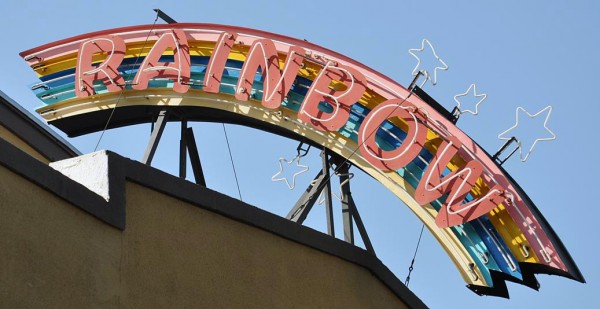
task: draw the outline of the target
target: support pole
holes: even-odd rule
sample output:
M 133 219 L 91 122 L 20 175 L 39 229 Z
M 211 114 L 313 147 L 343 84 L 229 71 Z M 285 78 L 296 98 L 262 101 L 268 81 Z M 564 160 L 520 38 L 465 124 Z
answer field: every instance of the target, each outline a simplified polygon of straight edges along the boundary
M 206 187 L 206 184 L 200 159 L 192 128 L 187 128 L 185 131 L 185 143 L 187 147 L 189 154 L 192 167 L 196 183 Z
M 342 209 L 344 229 L 344 240 L 354 245 L 354 224 L 355 224 L 362 239 L 366 250 L 375 256 L 375 252 L 351 194 L 350 187 L 350 173 L 349 175 L 350 164 L 346 162 L 340 163 L 342 159 L 334 154 L 330 154 L 325 151 L 321 152 L 323 167 L 287 215 L 286 218 L 302 225 L 318 198 L 321 192 L 325 190 L 326 210 L 326 214 L 329 234 L 335 238 L 333 214 L 331 195 L 330 175 L 329 170 L 331 166 L 331 161 L 338 165 L 336 174 L 340 177 L 340 184 L 342 192 Z
M 286 218 L 292 221 L 302 224 L 304 221 L 322 192 L 325 194 L 326 214 L 327 226 L 329 235 L 335 237 L 332 201 L 331 196 L 330 177 L 329 168 L 331 167 L 328 156 L 328 152 L 322 151 L 321 156 L 323 165 L 322 169 L 314 179 L 287 215 Z
M 350 205 L 351 199 L 350 193 L 349 178 L 348 171 L 349 173 L 349 168 L 347 164 L 343 164 L 342 166 L 338 167 L 340 182 L 342 198 L 341 202 L 342 208 L 342 212 L 344 232 L 344 240 L 354 245 L 353 218 L 353 214 L 352 209 Z
M 187 168 L 187 155 L 186 136 L 187 122 L 184 118 L 181 121 L 181 125 L 180 148 L 180 153 L 179 176 L 180 178 L 185 179 L 187 175 L 186 176 Z
M 328 233 L 330 236 L 335 237 L 334 220 L 333 215 L 333 211 L 331 193 L 331 179 L 329 171 L 330 165 L 327 151 L 324 149 L 321 153 L 323 169 L 323 175 L 325 179 L 324 188 L 326 217 Z
M 340 184 L 342 192 L 342 207 L 344 230 L 344 235 L 345 241 L 354 244 L 354 226 L 353 221 L 355 223 L 367 251 L 375 255 L 375 252 L 367 232 L 351 194 L 349 177 L 349 170 L 350 166 L 348 163 L 344 163 L 337 168 L 340 176 Z
M 156 121 L 153 126 L 153 128 L 150 139 L 146 148 L 143 158 L 141 162 L 145 164 L 150 165 L 152 160 L 161 137 L 166 124 L 167 116 L 167 111 L 168 110 L 164 109 L 160 111 Z
M 376 255 L 376 254 L 373 247 L 362 220 L 357 209 L 353 199 L 350 193 L 349 194 L 349 203 L 354 220 L 360 235 L 362 239 L 365 246 L 366 250 L 374 255 Z

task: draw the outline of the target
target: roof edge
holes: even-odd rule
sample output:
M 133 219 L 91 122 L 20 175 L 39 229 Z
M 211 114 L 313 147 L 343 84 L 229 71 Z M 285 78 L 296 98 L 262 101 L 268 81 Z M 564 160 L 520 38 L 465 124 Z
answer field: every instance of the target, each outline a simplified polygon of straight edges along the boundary
M 0 123 L 30 146 L 40 153 L 50 161 L 56 161 L 81 155 L 81 152 L 54 131 L 46 124 L 34 116 L 2 91 L 0 90 L 0 119 Z

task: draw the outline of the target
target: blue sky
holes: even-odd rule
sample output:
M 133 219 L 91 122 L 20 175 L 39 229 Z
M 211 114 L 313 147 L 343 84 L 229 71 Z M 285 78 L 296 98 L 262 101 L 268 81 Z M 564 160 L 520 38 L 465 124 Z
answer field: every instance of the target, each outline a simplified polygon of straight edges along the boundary
M 17 54 L 21 51 L 78 34 L 117 27 L 153 23 L 155 15 L 152 9 L 158 7 L 180 22 L 202 22 L 249 27 L 307 40 L 351 57 L 377 70 L 404 85 L 409 85 L 416 60 L 406 51 L 420 47 L 422 38 L 428 38 L 449 67 L 448 71 L 438 72 L 438 86 L 424 88 L 447 109 L 455 107 L 453 96 L 465 91 L 471 83 L 477 83 L 478 92 L 489 95 L 477 117 L 463 115 L 457 125 L 491 154 L 503 144 L 496 136 L 515 124 L 515 109 L 520 105 L 533 114 L 550 104 L 554 107 L 547 126 L 558 136 L 553 142 L 540 142 L 528 161 L 522 164 L 515 156 L 503 165 L 529 195 L 566 245 L 588 282 L 583 284 L 555 276 L 539 275 L 540 291 L 509 283 L 510 300 L 477 296 L 467 289 L 448 257 L 429 233 L 424 234 L 409 287 L 427 304 L 435 308 L 452 308 L 460 306 L 561 308 L 574 305 L 578 307 L 600 307 L 598 298 L 600 271 L 597 260 L 599 231 L 595 228 L 600 213 L 592 194 L 600 169 L 596 159 L 594 125 L 600 106 L 595 94 L 600 66 L 600 1 L 504 1 L 473 3 L 469 1 L 212 1 L 178 1 L 174 3 L 154 1 L 102 1 L 93 6 L 84 1 L 2 1 L 0 25 L 4 30 L 1 52 L 0 89 L 30 111 L 41 105 L 27 87 L 37 78 Z M 277 172 L 279 156 L 290 158 L 295 155 L 297 143 L 254 130 L 228 125 L 227 129 L 244 201 L 284 216 L 301 193 L 298 189 L 291 191 L 282 183 L 271 183 L 271 176 Z M 373 180 L 358 174 L 352 182 L 353 194 L 379 257 L 404 282 L 421 225 L 399 200 Z M 193 124 L 209 186 L 237 198 L 237 192 L 221 126 L 216 124 Z M 150 130 L 149 124 L 136 127 L 107 131 L 100 144 L 100 149 L 110 149 L 134 159 L 141 159 Z M 153 165 L 173 173 L 177 171 L 178 125 L 169 124 Z M 68 140 L 84 153 L 93 151 L 100 134 L 93 134 Z M 324 231 L 324 209 L 316 206 L 306 224 Z M 524 123 L 524 139 L 531 141 L 542 134 L 538 122 Z M 298 179 L 307 183 L 319 169 L 318 154 L 315 150 L 307 160 L 312 170 Z M 341 223 L 338 210 L 337 222 L 338 236 Z

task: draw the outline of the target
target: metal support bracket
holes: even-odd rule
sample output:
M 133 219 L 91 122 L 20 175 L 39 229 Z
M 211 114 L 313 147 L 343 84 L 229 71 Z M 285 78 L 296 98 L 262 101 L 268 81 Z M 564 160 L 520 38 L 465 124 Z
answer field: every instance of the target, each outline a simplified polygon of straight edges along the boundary
M 306 190 L 293 207 L 287 215 L 286 218 L 297 223 L 302 224 L 306 218 L 308 214 L 319 197 L 319 193 L 323 190 L 326 180 L 323 174 L 323 171 L 321 170 L 310 184 Z
M 333 210 L 331 192 L 331 176 L 329 172 L 330 165 L 328 152 L 324 149 L 321 153 L 323 169 L 323 174 L 326 180 L 323 188 L 325 197 L 325 205 L 326 217 L 328 233 L 331 236 L 335 237 L 334 221 L 333 214 Z
M 349 183 L 349 177 L 348 173 L 349 169 L 347 165 L 343 164 L 342 166 L 338 168 L 340 176 L 341 195 L 342 213 L 344 232 L 344 240 L 354 245 L 355 244 L 354 239 L 353 216 L 353 210 L 351 205 L 350 205 L 353 201 L 352 200 Z
M 288 214 L 286 218 L 292 221 L 302 224 L 304 221 L 322 192 L 325 194 L 325 202 L 327 226 L 329 235 L 335 237 L 332 201 L 331 195 L 330 176 L 329 170 L 331 166 L 328 153 L 324 150 L 321 154 L 323 166 L 321 170 L 310 184 L 306 190 L 293 207 Z
M 416 85 L 418 80 L 422 75 L 423 77 L 423 73 L 422 71 L 418 71 L 417 74 L 414 75 L 414 77 L 409 86 L 407 89 L 412 95 L 412 92 Z
M 190 160 L 195 179 L 195 183 L 206 187 L 206 183 L 200 159 L 199 154 L 195 140 L 194 134 L 192 128 L 187 128 L 185 131 L 185 144 L 187 145 L 187 149 L 190 157 Z
M 180 161 L 179 170 L 179 177 L 183 179 L 185 179 L 187 175 L 187 153 L 186 136 L 187 122 L 184 118 L 181 121 L 181 131 L 180 144 L 179 163 Z
M 190 160 L 196 183 L 203 186 L 206 186 L 206 184 L 200 159 L 192 128 L 187 127 L 187 120 L 179 115 L 181 120 L 181 134 L 179 160 L 179 177 L 185 179 L 187 170 L 187 155 L 189 154 Z M 156 121 L 152 125 L 152 133 L 142 160 L 140 161 L 145 164 L 150 165 L 154 156 L 170 114 L 178 116 L 176 111 L 173 113 L 169 112 L 165 109 L 160 111 Z
M 454 116 L 454 111 L 452 112 L 449 111 L 432 97 L 421 88 L 415 85 L 410 92 L 416 95 L 424 101 L 431 107 L 439 113 L 448 120 L 454 124 L 458 121 L 458 117 Z
M 153 125 L 152 130 L 151 136 L 145 151 L 143 158 L 141 162 L 145 164 L 150 165 L 163 132 L 166 124 L 168 115 L 166 108 L 160 111 L 156 121 Z
M 344 233 L 345 241 L 354 244 L 354 226 L 353 221 L 355 223 L 367 251 L 375 255 L 375 252 L 367 232 L 351 194 L 350 188 L 349 173 L 350 164 L 346 163 L 342 163 L 337 169 L 340 176 L 340 184 L 342 192 L 342 210 L 344 229 Z
M 164 21 L 169 24 L 175 24 L 178 22 L 176 21 L 161 10 L 159 9 L 155 9 L 153 10 L 157 13 L 157 17 L 161 18 Z
M 516 151 L 520 149 L 519 145 L 518 144 L 518 140 L 513 136 L 505 142 L 503 146 L 494 154 L 493 159 L 495 161 L 499 164 L 501 165 L 511 157 Z M 500 158 L 500 155 L 513 143 L 517 143 L 517 146 L 503 159 Z
M 455 106 L 451 113 L 453 117 L 453 119 L 451 119 L 451 122 L 454 124 L 456 124 L 460 117 L 462 113 L 461 112 L 458 106 Z
M 373 247 L 364 225 L 351 194 L 350 187 L 350 183 L 351 175 L 349 171 L 351 165 L 340 157 L 325 150 L 321 152 L 323 167 L 316 176 L 288 214 L 286 218 L 299 224 L 303 223 L 322 193 L 325 197 L 326 214 L 327 226 L 329 235 L 335 237 L 331 187 L 331 177 L 329 170 L 332 166 L 332 162 L 337 165 L 335 175 L 339 176 L 341 192 L 341 203 L 345 241 L 354 245 L 354 226 L 355 224 L 367 251 L 375 255 Z

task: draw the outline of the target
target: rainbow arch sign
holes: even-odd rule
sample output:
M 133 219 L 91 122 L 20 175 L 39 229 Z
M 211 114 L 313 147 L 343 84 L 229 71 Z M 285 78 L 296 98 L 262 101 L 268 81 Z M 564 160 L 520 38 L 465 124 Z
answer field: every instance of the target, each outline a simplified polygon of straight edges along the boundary
M 437 109 L 393 80 L 354 60 L 309 42 L 253 29 L 211 24 L 180 23 L 165 25 L 145 25 L 94 32 L 62 40 L 19 53 L 40 78 L 31 88 L 45 105 L 35 110 L 50 123 L 72 136 L 104 130 L 110 112 L 116 111 L 108 127 L 112 128 L 148 122 L 163 108 L 174 109 L 192 121 L 215 121 L 242 124 L 303 141 L 338 154 L 377 180 L 399 198 L 427 227 L 447 253 L 469 287 L 478 294 L 508 296 L 505 280 L 539 288 L 535 273 L 555 274 L 583 282 L 584 278 L 557 235 L 519 185 L 480 147 Z

